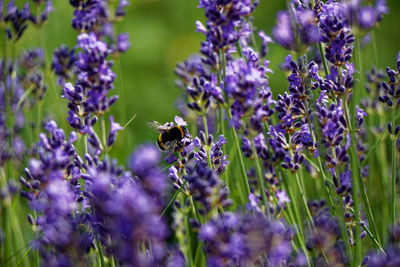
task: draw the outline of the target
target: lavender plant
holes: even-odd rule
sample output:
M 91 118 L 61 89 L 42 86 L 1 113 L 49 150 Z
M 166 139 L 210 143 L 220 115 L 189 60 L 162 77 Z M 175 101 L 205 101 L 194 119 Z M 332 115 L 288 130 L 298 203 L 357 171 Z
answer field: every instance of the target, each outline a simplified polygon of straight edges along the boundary
M 5 41 L 0 66 L 0 265 L 9 266 L 233 266 L 394 266 L 399 263 L 398 178 L 400 83 L 400 53 L 396 59 L 396 67 L 382 71 L 375 66 L 366 74 L 362 64 L 360 40 L 375 30 L 389 10 L 384 0 L 369 1 L 327 0 L 288 0 L 287 10 L 278 12 L 274 29 L 256 30 L 253 15 L 260 2 L 251 0 L 200 0 L 198 7 L 204 11 L 205 22 L 197 21 L 192 28 L 203 35 L 199 53 L 178 64 L 175 71 L 182 94 L 177 102 L 180 113 L 170 122 L 156 123 L 159 136 L 153 135 L 158 146 L 146 143 L 133 149 L 126 167 L 112 157 L 113 147 L 134 117 L 122 127 L 112 109 L 120 99 L 114 92 L 116 77 L 121 73 L 115 64 L 131 46 L 128 33 L 117 33 L 117 24 L 127 13 L 128 1 L 69 0 L 73 10 L 71 25 L 78 33 L 74 47 L 57 46 L 50 61 L 44 39 L 41 48 L 31 48 L 17 54 L 16 44 L 32 24 L 43 38 L 41 28 L 53 10 L 52 1 L 34 1 L 20 7 L 13 1 L 0 1 L 0 21 Z M 276 88 L 271 79 L 276 58 L 270 55 L 269 46 L 289 52 L 279 63 L 287 81 L 286 89 Z M 58 116 L 48 116 L 42 106 L 48 87 L 56 92 L 54 101 L 60 103 Z M 125 100 L 121 94 L 120 114 L 125 112 Z

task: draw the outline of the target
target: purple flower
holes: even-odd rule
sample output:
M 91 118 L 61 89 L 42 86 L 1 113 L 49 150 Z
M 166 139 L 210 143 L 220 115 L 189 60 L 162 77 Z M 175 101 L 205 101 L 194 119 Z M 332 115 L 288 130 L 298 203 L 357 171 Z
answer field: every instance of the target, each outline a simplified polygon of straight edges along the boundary
M 313 260 L 314 264 L 320 265 L 325 263 L 325 258 L 326 256 L 331 264 L 344 265 L 348 264 L 348 260 L 345 253 L 344 242 L 340 239 L 341 233 L 339 225 L 336 217 L 331 216 L 328 208 L 321 208 L 313 218 L 315 227 L 314 226 L 308 235 L 306 243 L 307 248 L 315 253 L 315 257 Z
M 7 15 L 2 18 L 6 24 L 6 34 L 9 40 L 13 40 L 16 41 L 20 39 L 28 26 L 27 22 L 31 15 L 30 10 L 30 6 L 28 2 L 26 2 L 23 8 L 19 9 L 16 5 L 15 0 L 11 0 L 7 5 Z M 3 1 L 1 1 L 1 5 L 3 8 Z
M 0 199 L 5 205 L 9 204 L 17 193 L 19 193 L 20 189 L 20 185 L 15 182 L 15 180 L 10 179 L 8 182 L 0 187 Z
M 118 17 L 124 17 L 126 14 L 126 10 L 125 10 L 128 5 L 129 7 L 129 3 L 130 4 L 128 0 L 120 0 L 116 10 L 115 11 L 115 15 Z
M 117 38 L 117 48 L 118 52 L 122 53 L 128 50 L 131 46 L 129 39 L 129 35 L 126 33 L 121 33 L 123 34 L 119 34 Z
M 155 146 L 151 144 L 147 144 L 139 147 L 135 150 L 131 157 L 130 164 L 132 170 L 135 175 L 137 175 L 140 182 L 140 184 L 147 193 L 157 199 L 163 200 L 167 187 L 168 187 L 166 177 L 158 166 L 160 162 L 161 158 L 161 153 Z
M 199 238 L 204 241 L 204 248 L 207 255 L 208 266 L 222 266 L 220 267 L 236 265 L 235 264 L 244 251 L 243 238 L 239 231 L 240 215 L 227 212 L 220 215 L 216 218 L 211 219 L 210 221 L 202 226 L 199 232 Z
M 32 90 L 34 98 L 32 101 L 42 100 L 47 89 L 47 86 L 44 80 L 44 74 L 43 74 L 45 62 L 44 63 L 43 51 L 41 48 L 33 49 L 34 48 L 22 52 L 18 60 L 19 65 L 18 68 L 18 81 L 27 91 L 29 88 Z M 22 96 L 15 96 L 20 98 Z
M 396 224 L 390 229 L 389 234 L 388 243 L 384 254 L 380 251 L 375 250 L 371 252 L 364 258 L 363 263 L 364 264 L 369 267 L 375 267 L 394 266 L 398 265 L 400 262 L 400 225 Z
M 46 0 L 46 2 L 44 8 L 40 14 L 36 13 L 37 14 L 31 14 L 29 19 L 36 25 L 41 26 L 39 25 L 43 25 L 48 18 L 49 14 L 54 11 L 54 8 L 51 0 Z M 39 8 L 41 3 L 37 3 Z M 36 2 L 38 1 L 33 1 Z
M 189 99 L 187 105 L 188 108 L 202 115 L 207 113 L 208 109 L 212 103 L 224 103 L 224 97 L 221 88 L 217 85 L 217 81 L 216 76 L 212 75 L 209 81 L 202 77 L 198 78 L 199 77 L 194 77 L 191 85 L 186 88 L 187 95 L 188 93 Z
M 112 98 L 107 98 L 107 92 L 113 88 L 112 84 L 115 78 L 115 75 L 111 69 L 112 63 L 106 60 L 106 58 L 110 51 L 105 43 L 98 40 L 96 36 L 92 33 L 90 34 L 82 34 L 78 36 L 78 45 L 83 51 L 78 54 L 78 59 L 77 64 L 79 72 L 79 80 L 82 85 L 89 88 L 87 95 L 88 100 L 85 103 L 85 110 L 89 112 L 102 113 L 106 111 L 110 105 Z
M 180 79 L 176 81 L 177 86 L 181 87 L 181 88 L 186 90 L 187 87 L 192 86 L 192 82 L 195 77 L 202 77 L 208 81 L 209 81 L 211 76 L 210 71 L 204 64 L 200 55 L 193 55 L 187 59 L 183 62 L 178 63 L 175 69 L 175 74 L 179 76 Z
M 245 114 L 253 114 L 256 118 L 252 121 L 255 122 L 259 119 L 265 121 L 273 112 L 268 108 L 272 102 L 272 97 L 266 76 L 268 69 L 260 66 L 258 61 L 248 61 L 247 63 L 242 59 L 230 61 L 226 69 L 225 90 L 229 97 L 233 99 L 234 101 L 231 107 L 232 111 L 232 120 L 229 122 L 232 127 L 233 125 L 237 131 L 244 124 L 242 119 Z M 253 124 L 258 128 L 261 126 L 258 124 Z
M 258 212 L 254 214 L 244 215 L 232 213 L 225 213 L 216 218 L 211 219 L 210 221 L 201 227 L 199 234 L 199 238 L 204 240 L 205 248 L 207 255 L 208 266 L 249 266 L 255 264 L 257 258 L 267 262 L 274 266 L 287 263 L 290 257 L 292 250 L 291 241 L 293 237 L 292 231 L 280 221 L 270 221 L 263 215 Z
M 205 56 L 204 63 L 213 67 L 217 67 L 219 60 L 218 51 L 223 49 L 227 50 L 242 38 L 247 38 L 249 35 L 249 26 L 244 18 L 252 13 L 257 6 L 258 2 L 236 0 L 232 1 L 206 0 L 200 0 L 198 8 L 204 8 L 207 20 L 205 26 L 200 22 L 196 22 L 196 30 L 206 35 L 206 41 L 201 43 L 201 53 Z
M 110 147 L 115 142 L 117 135 L 118 132 L 124 129 L 119 123 L 114 122 L 114 117 L 112 116 L 109 117 L 110 123 L 110 127 L 109 134 L 107 138 L 107 146 Z
M 78 80 L 74 86 L 69 83 L 65 84 L 63 97 L 68 99 L 69 116 L 67 120 L 72 127 L 76 129 L 81 133 L 86 133 L 90 136 L 89 140 L 95 148 L 101 149 L 99 139 L 95 137 L 95 133 L 91 128 L 97 121 L 97 117 L 93 113 L 98 116 L 103 115 L 108 109 L 112 105 L 116 102 L 118 96 L 107 96 L 109 90 L 113 89 L 113 83 L 116 76 L 111 69 L 112 63 L 106 59 L 110 51 L 105 43 L 97 39 L 96 35 L 92 33 L 88 34 L 85 33 L 78 36 L 78 46 L 83 50 L 78 53 L 78 58 L 76 63 Z M 111 145 L 114 141 L 118 128 L 116 124 L 112 121 L 112 127 L 109 138 Z
M 85 230 L 80 228 L 80 224 L 85 223 L 85 217 L 83 213 L 77 213 L 79 204 L 84 198 L 80 189 L 79 179 L 85 176 L 79 171 L 82 167 L 82 161 L 75 151 L 73 144 L 77 138 L 76 134 L 73 131 L 67 141 L 63 130 L 59 129 L 54 121 L 50 121 L 45 127 L 51 136 L 46 136 L 44 133 L 40 134 L 40 140 L 38 144 L 38 159 L 34 158 L 29 160 L 29 167 L 25 170 L 27 179 L 21 178 L 21 182 L 28 189 L 20 193 L 28 199 L 31 208 L 37 212 L 38 216 L 35 220 L 30 219 L 41 233 L 35 242 L 44 262 L 50 266 L 57 266 L 62 262 L 68 265 L 73 265 L 79 262 L 84 262 L 92 244 L 93 238 Z
M 72 26 L 80 33 L 91 33 L 97 36 L 98 40 L 104 41 L 113 53 L 118 54 L 126 51 L 130 46 L 128 35 L 124 33 L 117 36 L 114 32 L 114 23 L 122 20 L 126 13 L 126 8 L 129 4 L 129 1 L 125 0 L 120 0 L 115 10 L 111 10 L 106 0 L 90 0 L 86 1 L 74 0 L 70 0 L 70 4 L 75 8 L 74 15 L 72 21 Z
M 212 170 L 208 166 L 207 161 L 198 161 L 194 167 L 187 167 L 187 174 L 184 178 L 188 181 L 189 190 L 192 195 L 194 200 L 199 202 L 203 206 L 198 210 L 201 214 L 205 215 L 212 211 L 212 209 L 225 208 L 231 205 L 232 201 L 228 199 L 229 189 L 223 185 L 217 174 Z
M 279 190 L 278 190 L 276 194 L 276 196 L 278 200 L 278 204 L 282 206 L 286 204 L 285 203 L 291 202 L 290 198 L 288 196 L 285 191 Z
M 93 0 L 87 1 L 73 0 L 69 2 L 76 8 L 77 8 L 74 12 L 74 16 L 72 21 L 72 25 L 77 31 L 82 32 L 92 32 L 97 25 L 98 24 L 102 25 L 105 22 L 107 13 L 106 10 L 106 3 L 101 0 Z
M 57 76 L 58 76 L 58 81 L 59 85 L 64 85 L 64 82 L 71 79 L 75 77 L 76 72 L 76 68 L 75 66 L 77 59 L 74 48 L 69 49 L 66 45 L 61 45 L 59 49 L 55 49 L 54 52 L 52 64 L 52 68 Z
M 396 61 L 396 69 L 392 69 L 389 67 L 386 68 L 386 73 L 388 80 L 388 82 L 385 81 L 380 83 L 380 90 L 383 94 L 378 97 L 379 101 L 386 104 L 389 108 L 396 109 L 400 108 L 400 86 L 398 83 L 400 75 L 400 52 L 397 56 Z
M 357 129 L 360 129 L 364 121 L 364 117 L 369 115 L 366 112 L 358 106 L 356 106 L 356 115 L 357 125 Z
M 277 23 L 273 30 L 273 35 L 278 44 L 289 50 L 296 51 L 302 51 L 303 47 L 320 41 L 320 35 L 317 24 L 317 19 L 313 11 L 307 8 L 305 4 L 301 4 L 298 2 L 293 1 L 289 6 L 289 11 L 280 11 L 277 15 Z
M 322 80 L 320 85 L 321 89 L 335 94 L 335 95 L 340 96 L 344 94 L 347 94 L 352 92 L 354 85 L 354 72 L 355 72 L 353 63 L 349 64 L 345 63 L 345 68 L 341 68 L 341 72 L 339 74 L 339 68 L 332 66 L 330 74 L 326 76 L 326 79 Z
M 329 1 L 323 5 L 319 17 L 320 22 L 319 26 L 322 37 L 321 41 L 327 44 L 325 48 L 325 57 L 333 64 L 337 66 L 343 65 L 343 64 L 351 59 L 353 48 L 354 36 L 352 31 L 347 21 L 344 13 L 344 9 L 341 2 L 337 2 Z
M 90 177 L 88 181 L 88 187 L 90 194 L 90 202 L 93 209 L 93 214 L 92 223 L 99 232 L 103 248 L 106 254 L 113 255 L 120 264 L 135 266 L 153 266 L 161 264 L 165 256 L 166 247 L 164 242 L 167 235 L 167 229 L 165 223 L 158 217 L 161 211 L 159 204 L 152 195 L 149 195 L 146 190 L 139 184 L 149 178 L 138 176 L 138 183 L 134 182 L 128 173 L 123 173 L 121 169 L 107 163 L 107 161 L 97 165 L 93 164 L 89 170 Z M 142 244 L 147 243 L 150 247 L 144 250 Z M 157 181 L 152 181 L 155 186 Z
M 260 55 L 261 57 L 265 57 L 266 56 L 268 51 L 267 50 L 267 46 L 269 43 L 273 43 L 273 40 L 262 31 L 259 31 L 258 34 L 262 42 Z
M 291 22 L 289 13 L 286 11 L 279 11 L 277 15 L 277 24 L 273 30 L 273 35 L 277 43 L 290 50 L 294 49 L 295 45 L 295 37 L 291 27 Z
M 362 6 L 362 1 L 357 0 L 355 1 L 350 1 L 341 3 L 342 7 L 341 9 L 343 13 L 346 18 L 347 23 L 351 26 L 355 26 L 364 29 L 370 29 L 375 26 L 378 22 L 382 20 L 384 14 L 388 14 L 388 8 L 386 4 L 386 0 L 379 0 L 375 2 L 375 6 L 370 5 L 368 6 Z

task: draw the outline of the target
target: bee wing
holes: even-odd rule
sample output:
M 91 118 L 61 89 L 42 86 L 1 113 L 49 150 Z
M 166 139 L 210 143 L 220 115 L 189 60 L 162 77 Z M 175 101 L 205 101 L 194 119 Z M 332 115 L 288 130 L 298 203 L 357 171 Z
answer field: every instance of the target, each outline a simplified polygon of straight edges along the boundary
M 165 131 L 169 129 L 168 127 L 156 121 L 150 121 L 152 122 L 147 122 L 147 125 L 151 128 L 159 132 L 160 131 Z
M 172 140 L 165 143 L 164 146 L 165 150 L 173 152 L 175 149 L 176 145 L 178 141 L 177 139 L 173 140 Z

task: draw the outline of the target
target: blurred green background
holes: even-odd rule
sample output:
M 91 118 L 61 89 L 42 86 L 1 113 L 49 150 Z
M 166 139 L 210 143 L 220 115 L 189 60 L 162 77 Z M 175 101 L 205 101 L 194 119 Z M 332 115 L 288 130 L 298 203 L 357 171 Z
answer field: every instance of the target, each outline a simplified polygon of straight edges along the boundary
M 171 121 L 178 112 L 175 106 L 175 101 L 182 92 L 174 83 L 176 78 L 173 71 L 178 62 L 199 51 L 200 43 L 205 37 L 201 34 L 195 32 L 195 21 L 200 20 L 204 22 L 203 10 L 197 8 L 198 0 L 131 0 L 125 20 L 117 25 L 116 30 L 120 32 L 126 32 L 130 34 L 132 46 L 115 65 L 114 69 L 118 76 L 112 94 L 118 94 L 120 98 L 110 111 L 122 125 L 136 113 L 136 118 L 126 131 L 119 138 L 111 153 L 116 158 L 123 164 L 135 145 L 148 141 L 155 142 L 157 134 L 147 127 L 146 122 L 154 120 L 162 122 Z M 73 9 L 66 0 L 54 0 L 55 10 L 42 30 L 42 36 L 31 26 L 19 44 L 17 49 L 35 46 L 40 46 L 40 38 L 44 38 L 49 58 L 52 54 L 52 51 L 62 43 L 71 46 L 75 45 L 77 33 L 71 26 Z M 379 62 L 375 62 L 372 52 L 372 45 L 366 46 L 362 53 L 364 70 L 373 65 L 384 67 L 388 65 L 394 66 L 396 53 L 400 50 L 400 21 L 398 17 L 400 13 L 400 0 L 391 0 L 387 2 L 391 12 L 386 16 L 376 32 L 379 57 Z M 261 0 L 260 4 L 255 13 L 255 26 L 270 35 L 275 22 L 276 11 L 285 9 L 285 0 Z M 279 66 L 288 52 L 273 44 L 270 48 L 268 57 L 271 61 L 271 68 L 275 71 L 270 76 L 270 85 L 275 95 L 288 87 L 285 74 L 279 70 Z M 55 117 L 59 123 L 66 118 L 66 102 L 63 98 L 60 102 L 64 117 L 60 118 L 56 116 L 57 103 L 54 99 L 54 89 L 50 88 L 46 98 L 45 111 L 51 116 Z M 62 88 L 58 86 L 55 89 L 59 97 Z

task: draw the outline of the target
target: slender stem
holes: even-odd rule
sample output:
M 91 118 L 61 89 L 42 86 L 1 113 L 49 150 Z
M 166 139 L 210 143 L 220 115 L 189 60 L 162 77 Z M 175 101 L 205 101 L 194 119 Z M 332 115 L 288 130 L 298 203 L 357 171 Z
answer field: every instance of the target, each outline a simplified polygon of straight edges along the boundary
M 105 266 L 104 257 L 101 244 L 98 234 L 96 234 L 96 244 L 98 252 L 98 257 L 100 262 L 100 266 L 103 267 Z
M 373 49 L 374 59 L 376 65 L 379 66 L 379 62 L 378 51 L 377 53 L 378 49 L 376 39 L 376 31 L 375 33 L 376 28 L 374 28 L 371 30 L 372 38 L 372 45 Z
M 296 205 L 294 203 L 294 198 L 286 176 L 284 176 L 282 171 L 280 168 L 280 171 L 283 183 L 284 188 L 288 195 L 288 197 L 292 200 L 287 204 L 289 214 L 292 218 L 294 222 L 296 230 L 298 231 L 297 238 L 300 245 L 306 257 L 309 264 L 310 265 L 309 255 L 309 251 L 307 249 L 305 244 L 305 240 L 303 230 L 303 226 L 302 221 L 300 218 L 299 212 Z
M 32 249 L 32 247 L 30 247 L 26 252 L 23 257 L 19 260 L 15 266 L 17 267 L 21 264 L 23 260 L 25 260 L 26 257 L 31 253 Z
M 305 194 L 300 182 L 299 176 L 297 172 L 295 173 L 292 172 L 293 176 L 295 176 L 296 183 L 298 192 L 300 193 L 300 197 L 302 201 L 307 217 L 310 228 L 314 225 L 312 217 L 308 207 Z M 292 136 L 289 133 L 289 149 L 290 157 L 293 158 L 292 142 L 291 141 Z
M 234 184 L 239 190 L 232 190 L 232 193 L 237 193 L 240 199 L 241 203 L 246 203 L 248 199 L 248 195 L 247 197 L 244 192 L 245 191 L 244 186 L 241 180 L 242 179 L 236 179 L 233 181 L 232 179 L 230 183 L 231 186 Z M 231 147 L 229 153 L 228 151 L 228 155 L 230 155 L 230 161 L 236 163 L 236 155 L 241 152 L 236 150 L 236 146 L 233 147 Z M 238 164 L 230 164 L 228 170 L 232 170 L 235 173 L 239 173 L 240 171 L 240 169 L 238 169 Z M 232 187 L 228 187 L 231 188 L 233 188 Z
M 235 127 L 231 127 L 231 131 L 237 153 L 239 160 L 239 165 L 241 174 L 240 176 L 241 182 L 244 188 L 243 197 L 243 198 L 247 200 L 250 193 L 250 188 L 248 183 L 248 179 L 241 150 L 238 136 L 236 132 Z M 224 82 L 226 75 L 226 71 L 225 67 L 226 65 L 225 52 L 221 49 L 220 54 L 222 65 L 220 66 L 222 69 L 222 74 L 221 81 Z M 226 102 L 225 111 L 227 115 L 228 119 L 228 121 L 231 121 L 232 117 L 232 116 L 227 95 L 225 93 L 225 98 Z
M 324 170 L 320 156 L 317 157 L 318 164 L 318 168 L 323 180 L 323 185 L 324 191 L 328 199 L 328 203 L 331 211 L 335 215 L 336 212 L 333 200 L 328 181 L 329 181 L 324 171 Z M 310 115 L 308 111 L 308 103 L 306 99 L 305 103 L 306 107 L 306 116 L 308 123 L 309 131 L 312 138 L 314 144 L 318 143 L 317 142 L 317 139 L 313 130 L 312 131 L 312 127 Z M 322 144 L 319 144 L 319 147 L 322 147 Z
M 24 245 L 25 243 L 22 231 L 21 232 L 22 229 L 20 225 L 20 220 L 18 217 L 18 212 L 20 209 L 14 206 L 17 204 L 18 198 L 14 200 L 14 203 L 11 203 L 12 205 L 8 207 L 10 210 L 9 212 L 10 216 L 11 228 L 13 232 L 13 236 L 15 237 L 15 243 L 16 247 L 15 250 L 20 247 Z M 22 260 L 24 261 L 24 266 L 30 266 L 30 262 L 27 259 L 23 258 Z
M 355 265 L 358 266 L 361 261 L 361 252 L 360 235 L 361 231 L 360 230 L 360 226 L 358 222 L 360 221 L 359 210 L 359 199 L 358 195 L 359 189 L 358 179 L 359 171 L 357 168 L 357 161 L 358 161 L 356 153 L 352 145 L 350 151 L 352 171 L 352 179 L 353 187 L 352 194 L 354 206 L 354 213 L 356 221 L 355 232 L 356 230 L 355 237 L 355 253 L 354 257 Z M 355 142 L 355 138 L 353 138 L 352 129 L 348 111 L 346 95 L 344 95 L 343 99 L 343 103 L 346 122 L 350 132 L 352 140 L 351 139 L 352 144 Z
M 353 198 L 355 206 L 358 205 L 358 191 L 360 191 L 362 201 L 364 208 L 366 212 L 368 222 L 371 228 L 373 234 L 380 244 L 380 239 L 376 228 L 374 219 L 364 183 L 362 179 L 360 163 L 357 156 L 356 138 L 356 134 L 353 127 L 352 122 L 350 119 L 349 111 L 347 101 L 347 94 L 343 94 L 343 102 L 345 117 L 351 140 L 350 152 L 350 156 L 351 160 L 353 184 L 355 185 L 353 192 Z M 359 103 L 359 94 L 356 94 L 357 90 L 355 90 L 353 99 L 352 111 L 355 111 L 355 103 Z M 359 62 L 360 68 L 362 68 L 361 63 L 360 52 L 358 51 Z M 356 232 L 360 231 L 360 227 L 356 225 Z M 355 112 L 352 112 L 353 116 L 353 121 L 355 121 Z M 341 79 L 341 72 L 339 67 L 339 76 Z M 356 220 L 358 215 L 360 214 L 356 214 Z M 357 235 L 356 238 L 360 238 Z
M 326 75 L 329 75 L 329 71 L 328 66 L 326 61 L 325 56 L 323 49 L 322 43 L 320 42 L 319 41 L 318 46 L 320 53 L 321 58 L 324 68 L 324 72 L 325 70 Z
M 189 200 L 191 207 L 192 212 L 195 219 L 200 222 L 199 218 L 201 217 L 199 216 L 198 216 L 194 202 L 192 197 L 190 194 L 189 199 Z
M 242 155 L 238 136 L 236 132 L 235 127 L 231 127 L 231 130 L 234 141 L 234 145 L 235 145 L 237 151 L 237 155 L 239 159 L 239 164 L 241 175 L 240 174 L 241 181 L 244 187 L 245 200 L 246 199 L 248 199 L 248 195 L 250 194 L 250 188 L 248 182 L 248 178 L 246 173 L 246 169 L 244 164 L 243 155 Z M 231 112 L 229 108 L 227 108 L 226 112 L 228 115 L 229 122 L 232 118 Z
M 392 175 L 391 194 L 392 198 L 391 199 L 391 225 L 394 226 L 396 222 L 395 218 L 396 212 L 396 139 L 394 133 L 391 137 L 392 141 Z M 396 110 L 394 106 L 391 113 L 392 126 L 395 127 L 395 124 Z
M 327 76 L 329 73 L 329 71 L 325 57 L 324 50 L 323 52 L 323 47 L 321 42 L 318 42 L 318 46 L 320 53 L 321 59 L 323 63 L 324 69 Z M 311 0 L 311 4 L 312 8 L 314 8 L 314 4 L 315 4 L 314 0 Z
M 205 254 L 201 253 L 202 247 L 202 243 L 199 243 L 196 249 L 196 251 L 194 261 L 194 266 L 201 266 L 200 263 L 197 262 L 201 259 L 200 255 L 205 256 L 203 255 Z
M 302 201 L 307 217 L 308 220 L 311 227 L 314 225 L 312 216 L 307 204 L 306 196 L 304 192 L 304 189 L 302 188 L 298 173 L 296 171 L 295 176 L 297 187 L 298 191 L 299 190 Z
M 379 146 L 376 146 L 385 140 L 387 136 L 387 132 L 384 132 L 378 137 L 374 143 L 369 149 L 367 154 L 364 158 L 364 159 L 361 163 L 361 165 L 362 167 L 369 163 L 368 162 L 367 159 L 373 154 L 374 150 Z M 379 147 L 381 147 L 380 145 Z
M 370 231 L 366 226 L 367 225 L 363 224 L 363 228 L 366 232 L 374 244 L 375 247 L 384 255 L 386 255 L 386 253 L 379 243 L 374 237 Z
M 212 169 L 211 155 L 210 154 L 211 144 L 208 144 L 208 140 L 209 136 L 207 120 L 206 115 L 203 114 L 202 116 L 204 129 L 205 133 L 206 144 L 205 145 L 206 150 L 207 154 L 208 164 L 210 169 Z
M 160 219 L 162 217 L 169 208 L 174 202 L 180 192 L 181 192 L 187 181 L 188 180 L 185 180 L 179 189 L 178 189 L 170 200 L 168 204 L 164 209 L 160 215 Z
M 344 199 L 342 195 L 339 195 L 339 204 L 338 201 L 335 201 L 336 209 L 338 213 L 339 221 L 342 237 L 345 241 L 346 252 L 347 252 L 349 258 L 352 258 L 351 247 L 349 236 L 348 234 L 348 229 L 347 229 L 345 216 L 343 208 L 343 203 Z M 337 178 L 338 186 L 339 187 L 341 186 L 341 182 L 335 166 L 334 172 Z M 332 146 L 332 154 L 334 159 L 336 160 L 337 158 L 336 153 L 334 148 Z
M 228 139 L 227 134 L 226 136 L 225 123 L 224 116 L 225 116 L 223 107 L 221 105 L 218 106 L 219 114 L 219 128 L 221 131 L 225 139 Z M 230 176 L 228 175 L 229 165 L 226 170 L 222 173 L 222 179 L 230 189 L 232 189 L 232 185 L 230 180 L 229 178 Z M 224 143 L 222 146 L 222 150 L 226 152 L 227 147 Z M 232 156 L 230 153 L 229 156 Z M 230 192 L 231 194 L 231 191 Z
M 107 144 L 106 129 L 105 120 L 104 116 L 101 116 L 101 129 L 102 139 L 103 147 L 106 154 L 107 152 Z
M 189 265 L 189 266 L 193 266 L 192 248 L 191 239 L 191 229 L 189 223 L 189 217 L 188 213 L 185 217 L 185 222 L 186 242 L 187 242 L 185 250 L 186 250 L 186 255 L 187 259 L 186 259 Z
M 356 115 L 354 111 L 357 103 L 360 103 L 360 98 L 363 87 L 363 68 L 361 54 L 361 45 L 360 34 L 356 34 L 355 38 L 356 44 L 356 49 L 357 53 L 355 54 L 356 58 L 356 65 L 357 63 L 356 69 L 358 69 L 359 73 L 359 81 L 356 86 L 353 90 L 353 95 L 351 99 L 352 122 L 355 123 L 355 117 Z
M 268 201 L 264 184 L 264 180 L 265 180 L 260 164 L 258 155 L 255 147 L 254 140 L 254 139 L 251 141 L 252 149 L 253 156 L 256 166 L 257 177 L 260 188 L 261 194 L 264 204 L 267 215 L 270 216 L 269 211 Z
M 64 113 L 61 106 L 60 100 L 60 96 L 56 86 L 55 86 L 53 74 L 49 60 L 47 45 L 47 43 L 44 35 L 45 33 L 40 26 L 37 29 L 39 38 L 40 46 L 42 47 L 44 55 L 45 65 L 45 74 L 47 77 L 47 81 L 48 81 L 52 91 L 54 95 L 52 99 L 55 99 L 55 103 L 57 107 L 58 117 L 59 120 L 61 120 L 62 125 L 66 130 L 66 123 L 64 119 Z
M 125 122 L 127 119 L 127 114 L 126 116 L 127 110 L 127 103 L 126 105 L 127 100 L 125 88 L 124 83 L 123 74 L 121 66 L 121 59 L 118 59 L 116 63 L 117 78 L 119 82 L 119 93 L 120 97 L 118 101 L 122 101 L 122 103 L 120 103 L 119 108 L 120 116 L 121 120 Z M 132 146 L 132 139 L 130 134 L 128 134 L 125 139 L 126 141 L 127 139 L 127 146 L 125 146 L 128 152 L 129 152 L 129 148 L 130 150 Z

